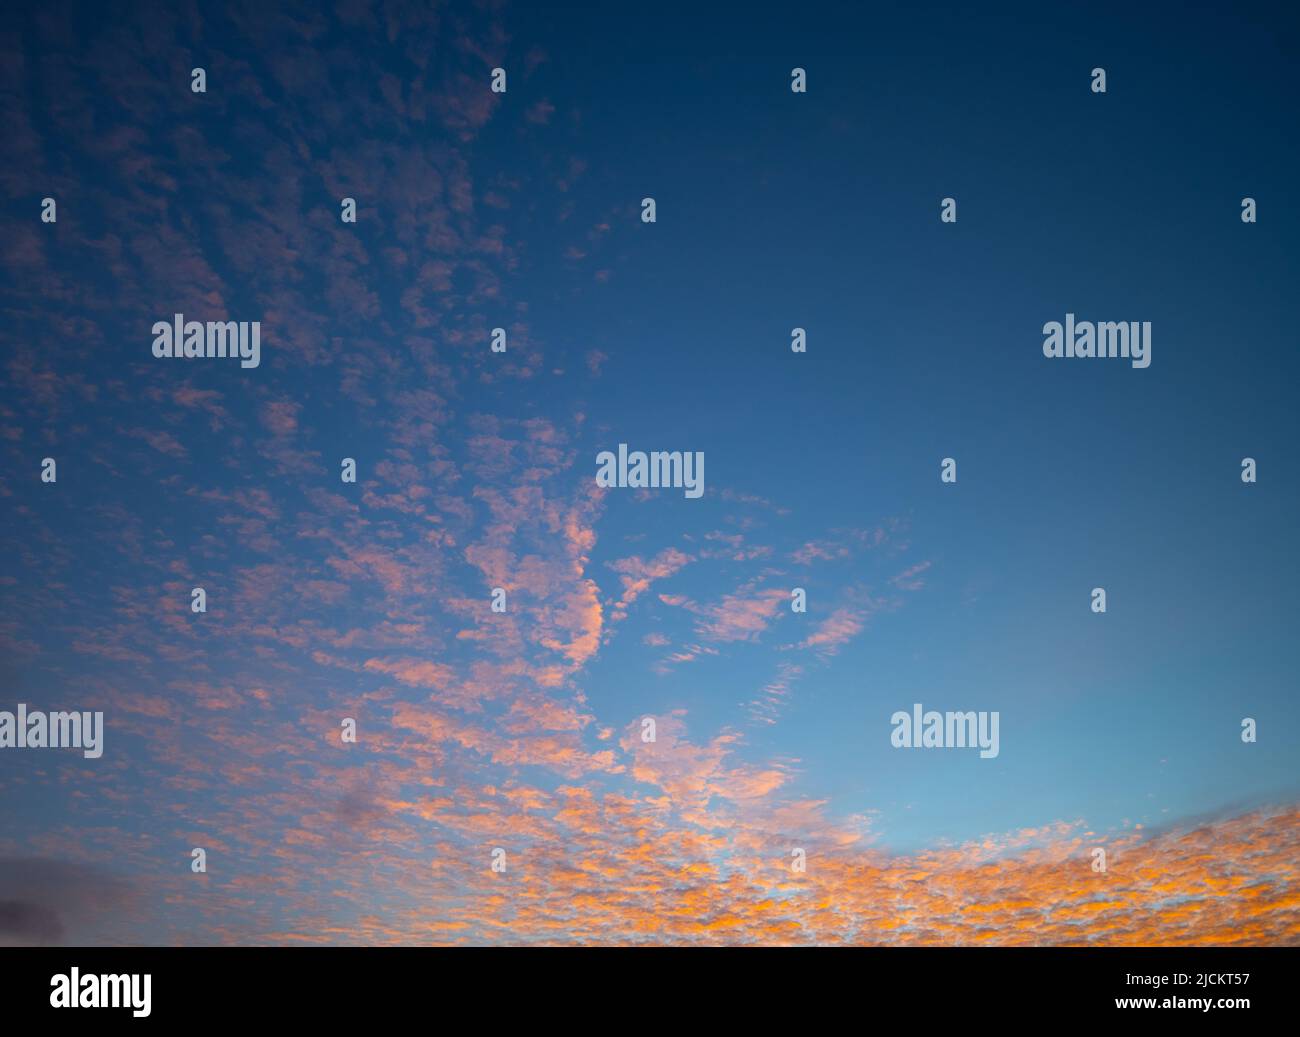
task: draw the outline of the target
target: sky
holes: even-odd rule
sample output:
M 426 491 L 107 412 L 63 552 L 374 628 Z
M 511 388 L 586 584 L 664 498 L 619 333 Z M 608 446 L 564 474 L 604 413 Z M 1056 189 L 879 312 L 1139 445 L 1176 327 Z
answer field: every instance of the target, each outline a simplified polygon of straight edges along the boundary
M 72 749 L 0 748 L 0 943 L 157 944 L 1291 944 L 1300 942 L 1296 490 L 1296 88 L 1300 17 L 1262 4 L 1216 12 L 1106 4 L 1071 11 L 1003 4 L 981 12 L 867 5 L 279 4 L 84 6 L 53 1 L 9 14 L 0 30 L 0 516 L 0 709 L 103 711 L 103 756 Z M 1044 356 L 1044 324 L 1081 320 L 1151 322 L 1151 363 Z M 619 448 L 704 454 L 704 493 L 597 485 L 597 454 Z M 260 321 L 261 363 L 154 356 L 154 323 Z M 893 716 L 914 707 L 998 714 L 1000 750 L 895 747 Z

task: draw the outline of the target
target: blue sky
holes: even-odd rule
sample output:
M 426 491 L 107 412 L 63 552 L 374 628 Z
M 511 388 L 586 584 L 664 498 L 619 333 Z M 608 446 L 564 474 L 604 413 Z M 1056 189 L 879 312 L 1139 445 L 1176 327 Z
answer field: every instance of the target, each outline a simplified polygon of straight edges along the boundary
M 1190 829 L 1215 823 L 1226 867 L 1246 865 L 1258 830 L 1271 857 L 1250 872 L 1273 906 L 1227 900 L 1166 939 L 1235 931 L 1261 943 L 1295 933 L 1289 900 L 1297 786 L 1295 259 L 1295 16 L 1259 7 L 1216 13 L 1004 6 L 991 13 L 816 4 L 787 9 L 255 5 L 139 13 L 109 22 L 90 8 L 55 4 L 17 15 L 4 31 L 0 113 L 12 130 L 3 169 L 3 587 L 0 633 L 9 703 L 105 710 L 106 758 L 0 753 L 0 898 L 33 903 L 56 920 L 13 938 L 215 942 L 632 940 L 649 926 L 635 889 L 690 918 L 660 938 L 815 941 L 894 939 L 839 877 L 880 867 L 881 883 L 933 865 L 986 906 L 1005 900 L 975 876 L 986 849 L 1018 856 L 1048 908 L 1093 893 L 1055 878 L 1097 840 L 1118 839 L 1201 889 Z M 151 357 L 149 327 L 173 315 L 262 322 L 262 366 Z M 1000 755 L 893 749 L 889 716 L 913 705 L 1001 714 Z M 595 488 L 597 452 L 631 448 L 704 452 L 706 494 Z M 1065 318 L 1151 322 L 1153 362 L 1044 358 L 1042 326 Z M 800 911 L 766 929 L 765 905 L 792 892 L 766 872 L 805 842 L 827 862 L 840 920 Z M 925 943 L 982 936 L 939 910 L 907 935 Z M 499 844 L 522 862 L 515 900 L 482 865 Z M 555 856 L 578 845 L 596 863 L 579 881 Z M 81 919 L 60 907 L 66 887 L 97 889 Z M 212 873 L 190 881 L 190 847 L 210 847 Z M 1138 882 L 1122 895 L 1148 911 L 1156 894 Z M 360 742 L 339 744 L 343 716 L 359 718 Z M 509 613 L 487 611 L 495 585 L 509 588 Z M 644 716 L 660 719 L 660 743 L 639 741 Z M 1069 943 L 1070 911 L 1041 939 Z M 358 484 L 339 483 L 342 457 L 358 459 Z M 339 222 L 340 198 L 357 198 L 358 223 Z M 58 484 L 38 480 L 44 456 L 58 459 Z M 808 613 L 788 609 L 793 586 L 808 589 Z M 189 90 L 192 66 L 207 68 L 208 93 Z M 210 611 L 190 613 L 190 588 L 202 585 Z M 510 331 L 504 356 L 487 348 L 496 326 Z M 44 196 L 58 199 L 58 223 L 39 221 Z M 790 92 L 791 68 L 807 69 L 808 93 Z M 1258 483 L 1241 483 L 1241 458 L 1258 460 Z M 807 329 L 808 353 L 791 353 L 791 328 Z M 940 483 L 942 458 L 957 459 L 958 482 Z M 487 88 L 495 66 L 510 76 L 503 96 Z M 1242 717 L 1258 720 L 1258 742 L 1240 741 Z
M 586 19 L 582 66 L 548 70 L 557 93 L 607 86 L 581 123 L 611 181 L 657 197 L 660 221 L 642 235 L 610 290 L 617 302 L 588 308 L 564 299 L 534 312 L 559 341 L 594 342 L 611 356 L 590 421 L 633 443 L 664 440 L 705 448 L 711 478 L 788 503 L 785 529 L 844 526 L 904 515 L 914 549 L 935 562 L 925 591 L 845 651 L 810 703 L 785 717 L 778 747 L 826 764 L 807 776 L 809 792 L 868 807 L 888 788 L 886 815 L 904 844 L 971 837 L 1026 821 L 1078 815 L 1102 826 L 1169 818 L 1294 791 L 1294 521 L 1295 365 L 1287 285 L 1295 275 L 1295 216 L 1285 201 L 1296 167 L 1295 143 L 1283 133 L 1295 37 L 1200 20 L 1195 25 L 1019 10 L 1013 16 L 880 12 L 847 5 L 816 21 L 751 19 L 697 17 L 683 38 L 651 16 L 635 29 Z M 999 768 L 960 755 L 898 761 L 881 717 L 915 700 L 947 708 L 1001 708 L 1009 734 Z M 1040 324 L 1069 312 L 1095 319 L 1151 319 L 1153 366 L 1044 359 Z M 810 68 L 810 93 L 795 96 L 753 56 Z M 1274 735 L 1247 749 L 1229 737 L 1249 713 Z M 705 683 L 688 701 L 722 713 L 730 702 Z M 1238 481 L 1241 457 L 1254 455 L 1267 475 L 1249 488 Z M 791 326 L 807 326 L 811 351 L 796 358 L 785 348 Z M 959 485 L 939 484 L 938 460 L 959 459 Z M 1267 214 L 1251 227 L 1238 218 L 1246 194 Z M 1091 615 L 1088 591 L 1108 587 L 1108 615 Z M 939 223 L 938 199 L 958 199 L 958 223 Z M 1088 72 L 1108 68 L 1108 94 L 1090 93 Z M 713 662 L 716 682 L 736 675 L 732 660 Z M 695 505 L 669 498 L 662 506 L 680 514 Z

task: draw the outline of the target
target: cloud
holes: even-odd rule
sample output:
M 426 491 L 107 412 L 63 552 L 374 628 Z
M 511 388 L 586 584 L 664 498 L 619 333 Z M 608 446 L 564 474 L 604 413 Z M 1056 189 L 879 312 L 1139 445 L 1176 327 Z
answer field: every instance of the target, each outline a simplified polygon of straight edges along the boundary
M 0 946 L 73 943 L 92 937 L 107 923 L 121 922 L 125 914 L 140 905 L 140 890 L 131 882 L 95 866 L 47 857 L 0 857 Z
M 846 607 L 837 609 L 817 627 L 815 631 L 797 645 L 801 649 L 815 649 L 824 654 L 835 654 L 842 647 L 860 633 L 865 625 L 866 614 L 862 610 Z
M 51 909 L 39 905 L 15 901 L 0 901 L 0 945 L 19 946 L 38 944 L 49 944 L 57 942 L 63 934 L 63 925 L 57 913 Z
M 657 581 L 670 577 L 692 561 L 692 557 L 674 548 L 666 548 L 648 561 L 636 555 L 610 562 L 609 567 L 620 574 L 623 592 L 613 608 L 610 622 L 617 622 L 626 618 L 630 606 Z
M 6 308 L 0 450 L 15 478 L 0 485 L 10 532 L 0 628 L 9 686 L 28 701 L 106 710 L 110 750 L 95 768 L 63 757 L 0 756 L 0 795 L 20 801 L 0 837 L 0 943 L 731 943 L 1298 942 L 1294 807 L 1154 834 L 1095 835 L 1073 819 L 899 855 L 883 849 L 889 830 L 870 804 L 824 788 L 845 777 L 784 753 L 777 728 L 802 688 L 819 691 L 874 614 L 923 589 L 931 564 L 908 555 L 900 522 L 825 529 L 751 472 L 764 496 L 724 486 L 659 527 L 651 492 L 630 527 L 591 478 L 597 422 L 622 413 L 606 350 L 553 331 L 556 307 L 619 314 L 612 269 L 633 277 L 627 202 L 587 192 L 601 161 L 580 156 L 580 112 L 541 97 L 543 53 L 512 42 L 498 8 L 344 4 L 289 13 L 271 4 L 240 7 L 214 22 L 194 12 L 72 21 L 49 12 L 19 21 L 0 67 L 0 111 L 12 160 L 0 166 L 0 191 L 21 216 L 0 237 Z M 264 361 L 257 371 L 151 357 L 148 328 L 178 310 L 196 319 L 261 319 Z M 214 88 L 200 99 L 174 73 L 176 55 L 202 52 Z M 61 199 L 58 226 L 38 225 L 31 202 L 49 193 Z M 60 459 L 58 487 L 38 485 L 32 463 L 49 452 Z M 490 68 L 509 60 L 510 100 L 490 93 Z M 1093 874 L 1087 851 L 1100 841 L 1111 851 L 1111 870 Z M 789 613 L 791 586 L 809 588 L 812 613 Z M 208 848 L 210 873 L 190 873 L 188 852 Z M 657 741 L 640 741 L 643 710 L 658 717 Z M 340 198 L 358 199 L 358 224 L 340 222 Z M 189 591 L 207 588 L 209 612 L 189 612 Z M 497 845 L 511 856 L 506 877 L 487 866 Z M 342 456 L 357 458 L 358 483 L 338 479 Z M 508 329 L 507 354 L 487 348 L 495 326 Z M 808 851 L 807 874 L 789 871 L 792 847 Z M 507 590 L 507 611 L 490 610 L 491 588 Z M 340 740 L 341 719 L 357 720 L 357 742 Z M 635 672 L 641 655 L 668 680 Z

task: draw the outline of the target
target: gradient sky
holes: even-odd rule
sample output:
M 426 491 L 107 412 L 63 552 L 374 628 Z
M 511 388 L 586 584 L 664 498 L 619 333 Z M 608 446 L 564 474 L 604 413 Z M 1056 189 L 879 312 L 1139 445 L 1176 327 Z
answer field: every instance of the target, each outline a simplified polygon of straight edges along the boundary
M 1300 938 L 1297 647 L 1296 183 L 1297 16 L 1261 6 L 1216 13 L 1093 5 L 1072 14 L 1024 4 L 980 13 L 838 4 L 757 7 L 260 3 L 220 5 L 30 5 L 0 28 L 0 334 L 1 706 L 105 711 L 105 753 L 0 751 L 0 942 L 165 943 L 277 942 L 1294 943 Z M 262 321 L 262 365 L 154 359 L 150 326 L 179 312 L 191 319 Z M 1001 755 L 892 749 L 890 715 L 912 706 L 1001 713 Z M 633 449 L 704 451 L 706 494 L 597 488 L 595 455 L 623 441 Z M 1065 316 L 1153 323 L 1152 364 L 1043 358 L 1041 326 Z M 358 744 L 340 744 L 341 718 L 358 719 Z M 487 348 L 494 326 L 510 331 L 506 355 Z M 488 609 L 493 586 L 509 589 L 506 615 Z M 808 589 L 808 614 L 789 611 L 793 586 Z M 358 460 L 358 484 L 340 483 L 341 458 Z M 190 873 L 193 846 L 208 850 L 208 874 Z M 958 483 L 939 482 L 942 457 L 958 460 Z M 807 94 L 789 91 L 792 67 L 808 69 Z M 807 849 L 807 874 L 790 873 L 791 847 Z M 1107 874 L 1091 872 L 1093 846 L 1112 854 Z M 808 329 L 808 353 L 790 352 L 792 327 Z M 1241 223 L 1242 197 L 1258 200 L 1259 223 Z M 1107 94 L 1089 91 L 1092 67 L 1107 68 Z M 1258 484 L 1239 480 L 1244 456 L 1258 459 Z M 206 588 L 209 612 L 190 613 L 192 587 Z M 939 222 L 942 197 L 957 199 L 958 222 Z M 58 460 L 57 484 L 39 481 L 44 456 Z M 206 68 L 208 93 L 190 92 L 192 67 Z M 508 70 L 506 94 L 488 90 L 494 66 Z M 44 196 L 58 200 L 58 223 L 40 222 Z M 338 219 L 346 196 L 359 201 L 355 226 Z M 1106 615 L 1088 609 L 1094 586 L 1108 592 Z

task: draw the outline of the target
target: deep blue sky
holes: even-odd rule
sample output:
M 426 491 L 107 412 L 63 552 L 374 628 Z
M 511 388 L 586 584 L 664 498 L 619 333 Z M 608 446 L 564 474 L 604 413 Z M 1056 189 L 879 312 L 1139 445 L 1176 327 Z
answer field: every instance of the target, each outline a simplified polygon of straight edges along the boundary
M 601 300 L 577 302 L 562 284 L 534 313 L 554 340 L 596 344 L 612 356 L 591 419 L 633 442 L 674 438 L 707 449 L 710 478 L 788 502 L 791 524 L 846 525 L 889 513 L 908 516 L 914 545 L 937 562 L 926 592 L 846 651 L 811 702 L 781 730 L 780 748 L 819 762 L 809 789 L 866 806 L 890 786 L 902 838 L 965 837 L 1020 821 L 1084 815 L 1095 823 L 1152 822 L 1294 789 L 1295 782 L 1296 442 L 1294 324 L 1296 147 L 1287 127 L 1295 102 L 1296 24 L 1246 15 L 1171 17 L 1128 9 L 883 12 L 849 3 L 741 16 L 693 8 L 691 18 L 583 13 L 550 38 L 583 61 L 547 66 L 541 77 L 555 101 L 585 99 L 580 133 L 600 186 L 657 197 L 659 213 Z M 913 701 L 1003 709 L 1006 749 L 996 777 L 977 759 L 922 760 L 899 781 L 879 716 Z M 1084 318 L 1153 321 L 1153 366 L 1136 371 L 1123 361 L 1045 360 L 1040 325 L 1070 311 Z M 1232 737 L 1242 715 L 1256 716 L 1267 734 L 1247 751 Z M 810 353 L 793 358 L 786 344 L 792 325 L 809 329 Z M 1239 483 L 1240 458 L 1256 456 L 1263 476 L 1255 487 Z M 794 96 L 785 85 L 793 65 L 809 69 L 809 93 Z M 959 485 L 939 485 L 938 459 L 959 459 Z M 1088 590 L 1108 588 L 1108 615 L 1088 612 Z M 958 224 L 939 223 L 941 197 L 958 199 Z M 1240 199 L 1257 198 L 1260 223 L 1241 223 Z M 1108 93 L 1091 93 L 1089 72 L 1107 68 Z

